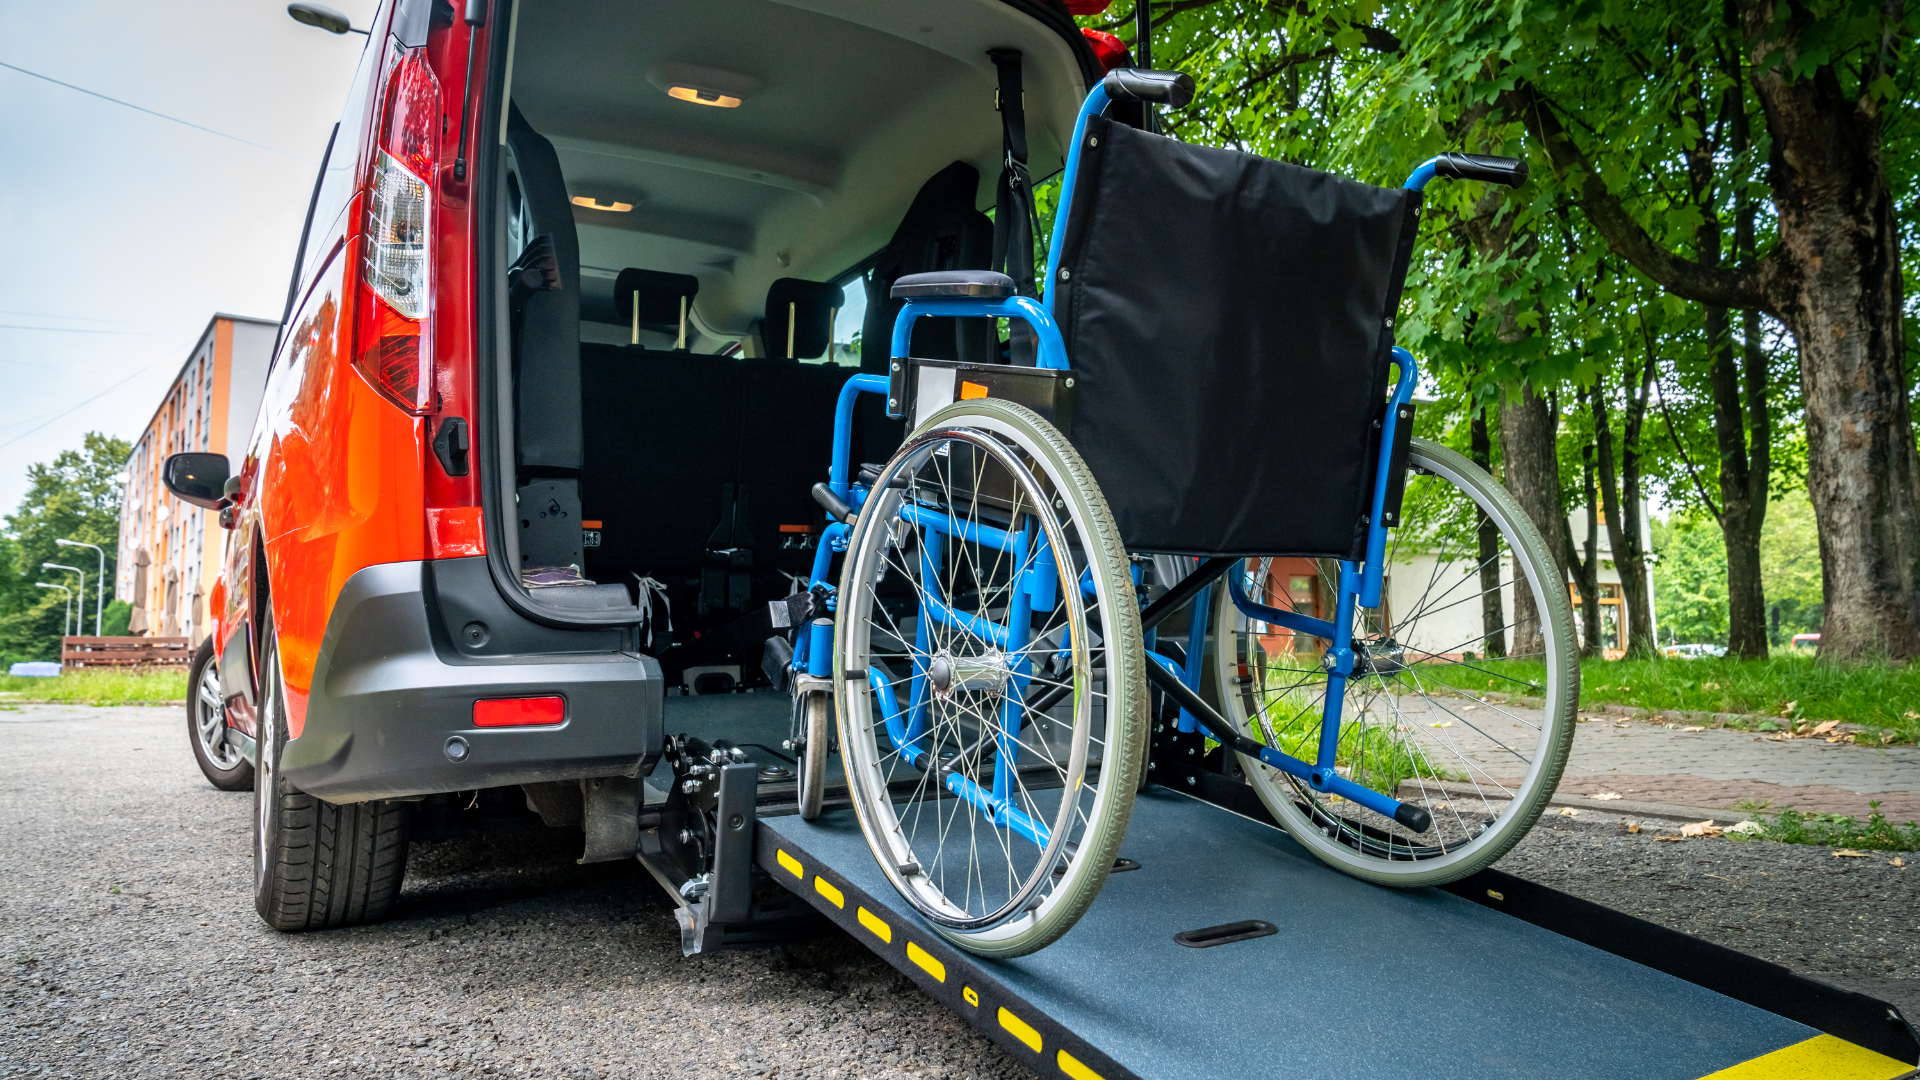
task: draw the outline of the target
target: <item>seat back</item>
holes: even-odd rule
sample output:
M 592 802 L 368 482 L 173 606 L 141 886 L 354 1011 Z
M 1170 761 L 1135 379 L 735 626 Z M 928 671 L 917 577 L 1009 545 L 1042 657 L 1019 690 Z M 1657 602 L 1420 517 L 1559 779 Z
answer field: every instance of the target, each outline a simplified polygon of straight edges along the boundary
M 794 278 L 781 278 L 769 288 L 761 330 L 763 356 L 785 359 L 816 358 L 825 355 L 831 344 L 833 314 L 843 299 L 843 288 L 834 285 Z
M 862 370 L 885 375 L 893 325 L 903 302 L 890 296 L 893 282 L 900 276 L 938 270 L 991 268 L 993 226 L 991 219 L 976 209 L 979 172 L 967 163 L 955 161 L 924 184 L 874 266 L 868 285 L 868 300 L 863 329 Z M 914 357 L 994 363 L 998 351 L 991 319 L 927 319 L 916 324 L 911 344 Z
M 618 274 L 614 287 L 614 302 L 618 321 L 636 328 L 674 334 L 679 348 L 685 348 L 687 325 L 693 301 L 699 292 L 699 280 L 696 276 L 627 267 Z
M 1053 305 L 1076 377 L 1072 439 L 1102 486 L 1129 550 L 1207 555 L 1295 555 L 1357 559 L 1363 555 L 1378 433 L 1372 423 L 1384 407 L 1396 312 L 1416 229 L 1418 193 L 1374 186 L 1239 152 L 1184 144 L 1098 117 L 1086 126 Z
M 538 507 L 536 512 L 522 512 L 519 545 L 522 567 L 583 565 L 578 485 L 583 453 L 580 378 L 580 308 L 578 239 L 562 173 L 552 145 L 529 126 L 517 108 L 510 106 L 507 137 L 511 160 L 509 212 L 526 247 L 517 256 L 544 248 L 554 262 L 553 275 L 536 275 L 542 286 L 515 292 L 521 299 L 515 315 L 514 366 L 516 489 L 521 508 Z
M 586 433 L 584 514 L 601 522 L 601 547 L 588 550 L 590 576 L 602 581 L 627 580 L 632 572 L 666 583 L 681 634 L 700 627 L 698 599 L 709 548 L 721 534 L 721 546 L 750 550 L 751 599 L 768 601 L 791 588 L 779 572 L 806 574 L 813 552 L 802 545 L 807 534 L 781 530 L 781 526 L 820 526 L 823 517 L 809 495 L 811 484 L 826 478 L 836 397 L 850 373 L 847 368 L 796 363 L 782 359 L 743 359 L 597 344 L 582 345 Z

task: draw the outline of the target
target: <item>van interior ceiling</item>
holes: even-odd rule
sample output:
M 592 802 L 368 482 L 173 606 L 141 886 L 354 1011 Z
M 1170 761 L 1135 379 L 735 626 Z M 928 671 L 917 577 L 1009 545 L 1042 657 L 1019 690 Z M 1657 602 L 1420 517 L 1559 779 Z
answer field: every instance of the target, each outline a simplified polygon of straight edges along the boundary
M 510 370 L 497 373 L 496 437 L 513 469 L 499 496 L 520 520 L 494 534 L 534 608 L 552 618 L 644 623 L 635 646 L 662 657 L 669 681 L 712 690 L 759 681 L 760 638 L 732 655 L 695 656 L 690 643 L 802 587 L 825 519 L 809 491 L 826 474 L 836 397 L 849 374 L 887 371 L 894 277 L 933 269 L 987 269 L 993 256 L 992 210 L 1005 156 L 994 50 L 1019 50 L 1030 174 L 1046 178 L 1060 169 L 1087 72 L 1074 30 L 1050 25 L 1030 0 L 955 0 L 937 5 L 878 0 L 587 0 L 563 5 L 513 5 L 508 31 L 505 118 L 497 161 L 495 298 L 510 314 Z M 1005 348 L 990 320 L 934 320 L 915 329 L 915 356 L 992 362 Z M 901 435 L 871 398 L 856 422 L 853 463 L 884 460 Z

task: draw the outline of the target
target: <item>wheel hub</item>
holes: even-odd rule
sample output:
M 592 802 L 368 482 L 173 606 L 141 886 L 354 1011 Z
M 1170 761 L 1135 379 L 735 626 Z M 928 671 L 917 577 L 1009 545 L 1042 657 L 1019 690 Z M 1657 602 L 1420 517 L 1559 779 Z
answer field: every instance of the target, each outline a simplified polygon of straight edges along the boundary
M 945 700 L 960 690 L 993 694 L 1003 692 L 1011 673 L 1006 654 L 996 651 L 977 656 L 958 657 L 946 652 L 938 653 L 928 662 L 927 675 L 929 687 L 936 698 Z
M 1356 672 L 1362 674 L 1369 673 L 1384 676 L 1396 675 L 1406 667 L 1405 646 L 1388 637 L 1374 641 L 1355 644 L 1356 660 Z

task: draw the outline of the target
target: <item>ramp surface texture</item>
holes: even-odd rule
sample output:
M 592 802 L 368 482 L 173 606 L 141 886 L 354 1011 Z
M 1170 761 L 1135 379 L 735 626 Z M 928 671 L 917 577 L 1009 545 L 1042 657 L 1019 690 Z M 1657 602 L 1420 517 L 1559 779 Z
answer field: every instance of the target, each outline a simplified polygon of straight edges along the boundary
M 1058 943 L 1017 961 L 983 962 L 948 946 L 905 905 L 878 870 L 851 811 L 832 812 L 810 823 L 791 816 L 762 819 L 761 862 L 772 873 L 1045 1076 L 1176 1078 L 1298 1077 L 1319 1080 L 1540 1080 L 1696 1080 L 1703 1077 L 1830 1080 L 1836 1052 L 1851 1057 L 1859 1080 L 1892 1080 L 1912 1068 L 1776 1015 L 1438 890 L 1393 890 L 1372 886 L 1326 868 L 1278 830 L 1155 786 L 1139 797 L 1122 854 L 1141 868 L 1115 874 L 1083 920 Z M 1266 920 L 1279 932 L 1203 949 L 1181 946 L 1174 934 L 1244 920 Z M 1794 1053 L 1776 1054 L 1816 1039 L 1826 1040 Z

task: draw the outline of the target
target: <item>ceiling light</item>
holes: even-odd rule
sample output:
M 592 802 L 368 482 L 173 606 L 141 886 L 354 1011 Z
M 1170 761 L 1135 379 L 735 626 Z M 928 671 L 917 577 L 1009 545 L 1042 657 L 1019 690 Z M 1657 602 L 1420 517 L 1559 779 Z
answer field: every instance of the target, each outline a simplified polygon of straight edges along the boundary
M 573 196 L 570 201 L 574 205 L 589 209 L 618 213 L 630 212 L 634 208 L 631 203 L 616 201 L 605 203 L 598 202 L 595 198 L 587 196 Z
M 763 86 L 761 81 L 749 75 L 717 68 L 677 62 L 663 62 L 650 68 L 646 78 L 655 87 L 675 99 L 689 103 L 731 109 L 738 108 Z
M 668 95 L 673 98 L 698 104 L 727 108 L 738 108 L 742 103 L 741 98 L 716 91 L 687 85 L 675 84 L 667 88 Z

